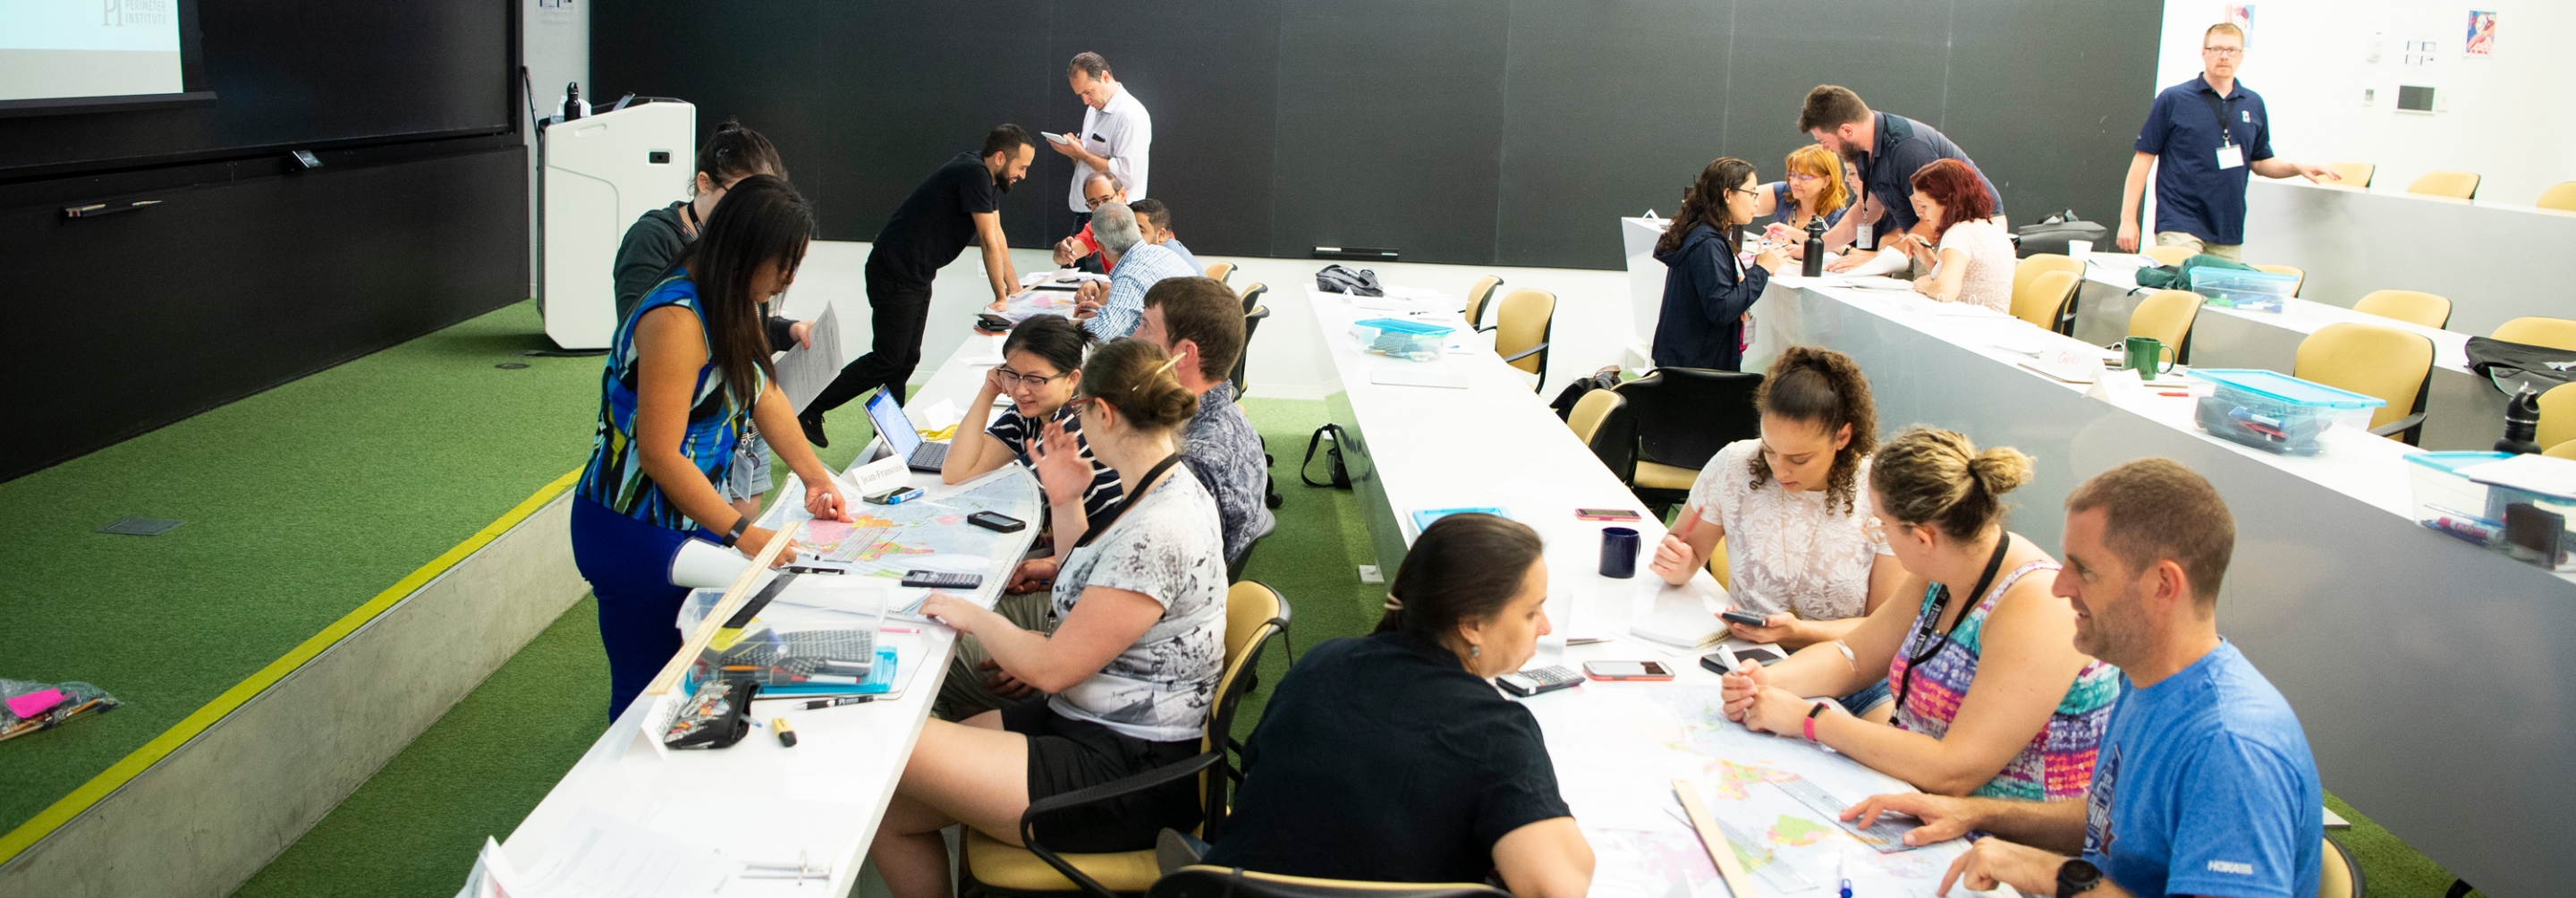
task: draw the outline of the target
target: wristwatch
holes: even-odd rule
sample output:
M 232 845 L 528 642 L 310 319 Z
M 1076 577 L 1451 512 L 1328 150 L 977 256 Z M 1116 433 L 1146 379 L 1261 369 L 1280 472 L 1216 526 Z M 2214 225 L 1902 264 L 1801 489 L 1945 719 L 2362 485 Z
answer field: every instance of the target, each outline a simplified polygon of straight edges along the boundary
M 2096 866 L 2080 858 L 2071 858 L 2061 864 L 2056 875 L 2056 887 L 2054 895 L 2058 898 L 2080 895 L 2095 888 L 2102 881 L 2102 874 Z

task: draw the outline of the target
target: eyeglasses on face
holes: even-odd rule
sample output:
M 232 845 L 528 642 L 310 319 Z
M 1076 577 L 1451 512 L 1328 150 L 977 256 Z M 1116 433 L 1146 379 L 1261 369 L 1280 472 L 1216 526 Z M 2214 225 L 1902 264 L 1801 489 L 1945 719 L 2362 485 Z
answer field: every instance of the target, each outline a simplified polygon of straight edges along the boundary
M 2226 47 L 2204 46 L 2204 52 L 2222 57 L 2234 58 L 2243 56 L 2244 48 L 2240 47 Z
M 1017 389 L 1025 385 L 1032 388 L 1041 387 L 1054 380 L 1068 376 L 1071 372 L 1060 372 L 1054 375 L 1043 376 L 1022 374 L 1006 368 L 996 368 L 996 375 L 1002 386 L 1008 389 Z

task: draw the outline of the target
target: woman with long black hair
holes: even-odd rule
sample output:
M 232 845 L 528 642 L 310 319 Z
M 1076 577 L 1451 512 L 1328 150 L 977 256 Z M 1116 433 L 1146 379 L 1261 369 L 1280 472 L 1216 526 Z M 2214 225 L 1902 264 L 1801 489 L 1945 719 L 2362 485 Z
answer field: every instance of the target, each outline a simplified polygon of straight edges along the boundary
M 617 330 L 605 367 L 595 447 L 577 488 L 570 527 L 578 568 L 593 587 L 612 680 L 611 718 L 622 711 L 681 646 L 674 622 L 688 589 L 669 582 L 670 563 L 686 539 L 697 538 L 755 555 L 780 534 L 759 526 L 727 502 L 715 486 L 730 474 L 738 433 L 751 423 L 772 434 L 798 434 L 794 411 L 775 383 L 759 307 L 791 284 L 815 228 L 809 205 L 792 187 L 772 175 L 752 175 L 735 183 L 669 277 L 646 294 Z M 806 488 L 806 509 L 817 517 L 847 519 L 844 499 L 830 474 L 804 441 L 791 438 L 777 448 Z
M 1785 266 L 1787 257 L 1777 250 L 1760 253 L 1748 265 L 1738 259 L 1738 228 L 1754 219 L 1758 191 L 1752 164 L 1727 156 L 1711 162 L 1684 193 L 1682 204 L 1655 248 L 1654 257 L 1669 267 L 1651 357 L 1657 366 L 1738 370 L 1742 360 L 1744 314 L 1764 291 L 1769 276 Z

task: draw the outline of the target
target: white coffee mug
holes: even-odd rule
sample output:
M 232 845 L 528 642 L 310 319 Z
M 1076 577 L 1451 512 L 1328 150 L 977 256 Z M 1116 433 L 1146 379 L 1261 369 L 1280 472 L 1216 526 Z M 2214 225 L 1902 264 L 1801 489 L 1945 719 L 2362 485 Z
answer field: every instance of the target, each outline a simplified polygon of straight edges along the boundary
M 2092 242 L 2085 240 L 2068 240 L 2067 245 L 2067 255 L 2077 261 L 2082 262 L 2087 260 L 2092 249 Z

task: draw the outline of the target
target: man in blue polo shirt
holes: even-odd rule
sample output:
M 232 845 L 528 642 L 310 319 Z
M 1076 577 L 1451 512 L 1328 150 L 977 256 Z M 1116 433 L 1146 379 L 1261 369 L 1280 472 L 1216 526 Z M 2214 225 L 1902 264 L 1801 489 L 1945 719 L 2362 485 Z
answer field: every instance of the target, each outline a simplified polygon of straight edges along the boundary
M 2157 163 L 2156 245 L 2190 247 L 2193 251 L 2240 261 L 2248 172 L 2274 178 L 2305 176 L 2311 181 L 2341 179 L 2331 169 L 2274 158 L 2270 147 L 2267 110 L 2261 97 L 2234 80 L 2246 47 L 2242 30 L 2232 23 L 2219 23 L 2206 30 L 2203 41 L 2203 75 L 2160 91 L 2141 130 L 2124 188 L 2117 244 L 2122 251 L 2135 252 L 2139 246 L 2140 199 L 2151 161 Z
M 1980 831 L 1990 834 L 1953 862 L 1939 889 L 1987 890 L 2006 882 L 2025 893 L 2090 898 L 2209 896 L 2216 898 L 2308 898 L 2317 894 L 2323 859 L 2323 792 L 2303 730 L 2286 700 L 2215 627 L 2217 593 L 2236 539 L 2232 517 L 2209 481 L 2171 459 L 2145 458 L 2120 465 L 2086 482 L 2069 497 L 2061 549 L 2066 563 L 2053 588 L 2076 611 L 2075 647 L 2123 670 L 2122 692 L 2101 742 L 2088 795 L 2081 801 L 2035 802 L 1913 794 L 1873 796 L 1843 814 L 1868 825 L 1884 810 L 1912 814 L 1924 821 L 1904 841 L 1919 846 Z
M 1851 161 L 1860 173 L 1862 193 L 1856 214 L 1848 214 L 1826 234 L 1825 246 L 1838 253 L 1847 245 L 1874 246 L 1875 241 L 1914 228 L 1918 219 L 1909 198 L 1913 195 L 1912 176 L 1923 167 L 1941 159 L 1957 159 L 1976 171 L 1993 202 L 1992 222 L 2005 224 L 2000 192 L 1963 150 L 1928 124 L 1890 113 L 1872 111 L 1850 88 L 1822 84 L 1807 94 L 1798 125 L 1822 146 Z M 1871 259 L 1872 253 L 1853 249 L 1827 267 L 1842 272 Z M 1873 226 L 1874 233 L 1856 240 L 1863 225 Z M 1937 243 L 1939 234 L 1926 235 Z

